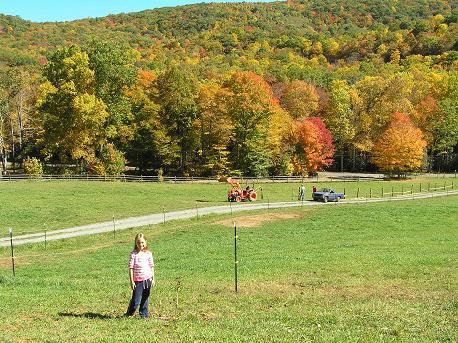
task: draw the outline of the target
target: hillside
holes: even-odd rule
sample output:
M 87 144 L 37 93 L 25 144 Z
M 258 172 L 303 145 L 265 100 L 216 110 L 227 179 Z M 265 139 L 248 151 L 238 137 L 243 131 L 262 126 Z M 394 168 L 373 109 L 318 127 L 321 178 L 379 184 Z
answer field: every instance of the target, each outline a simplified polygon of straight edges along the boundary
M 209 60 L 218 55 L 223 62 L 232 65 L 240 61 L 243 56 L 250 58 L 265 58 L 276 61 L 285 59 L 289 53 L 310 57 L 314 43 L 321 42 L 324 56 L 332 62 L 342 59 L 347 63 L 373 57 L 381 43 L 386 45 L 386 51 L 383 57 L 388 58 L 400 36 L 404 40 L 401 53 L 403 57 L 413 54 L 437 55 L 450 50 L 457 50 L 457 1 L 384 1 L 377 0 L 359 1 L 335 1 L 315 0 L 252 4 L 203 4 L 161 9 L 60 23 L 34 23 L 15 17 L 0 15 L 0 41 L 3 48 L 0 60 L 3 65 L 39 64 L 48 51 L 59 46 L 72 44 L 85 45 L 94 39 L 114 41 L 127 44 L 141 52 L 143 61 L 149 62 L 152 53 L 156 53 L 154 64 L 161 66 L 171 59 L 195 58 L 208 64 L 214 64 Z M 448 27 L 437 28 L 438 21 Z M 339 47 L 337 52 L 333 47 L 336 41 Z

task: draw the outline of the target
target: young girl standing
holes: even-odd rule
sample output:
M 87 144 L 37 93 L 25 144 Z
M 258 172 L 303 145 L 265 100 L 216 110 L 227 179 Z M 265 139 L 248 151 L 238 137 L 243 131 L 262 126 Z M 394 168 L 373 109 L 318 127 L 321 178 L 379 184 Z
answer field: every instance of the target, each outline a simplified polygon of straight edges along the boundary
M 132 297 L 128 308 L 126 314 L 128 316 L 134 315 L 136 309 L 139 305 L 139 311 L 141 318 L 148 318 L 148 299 L 151 291 L 151 287 L 155 285 L 154 268 L 154 263 L 152 254 L 148 249 L 146 238 L 143 233 L 138 233 L 135 238 L 134 250 L 131 253 L 128 262 L 130 282 L 132 290 Z

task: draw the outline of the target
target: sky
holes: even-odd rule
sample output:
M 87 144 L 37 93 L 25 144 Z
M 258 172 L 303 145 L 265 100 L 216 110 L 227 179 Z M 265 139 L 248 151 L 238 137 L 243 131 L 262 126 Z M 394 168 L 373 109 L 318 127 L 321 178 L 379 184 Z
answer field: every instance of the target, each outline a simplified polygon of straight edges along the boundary
M 242 1 L 233 0 L 133 0 L 0 0 L 0 13 L 17 16 L 19 16 L 24 19 L 36 22 L 57 21 L 67 21 L 92 17 L 102 17 L 111 14 L 134 12 L 155 8 L 177 6 L 195 3 L 210 2 L 242 2 Z M 244 2 L 266 2 L 274 0 L 246 0 Z

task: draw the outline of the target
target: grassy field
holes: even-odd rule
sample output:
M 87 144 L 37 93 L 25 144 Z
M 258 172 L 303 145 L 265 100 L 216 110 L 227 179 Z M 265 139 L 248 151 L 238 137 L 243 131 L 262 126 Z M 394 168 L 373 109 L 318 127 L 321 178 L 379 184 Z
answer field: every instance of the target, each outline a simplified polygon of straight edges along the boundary
M 9 249 L 0 249 L 0 341 L 147 342 L 458 342 L 458 231 L 457 220 L 458 196 L 392 203 L 346 205 L 252 213 L 237 217 L 206 217 L 144 228 L 155 256 L 157 283 L 151 298 L 152 319 L 145 321 L 135 318 L 121 318 L 130 296 L 126 262 L 136 230 L 121 231 L 115 239 L 110 235 L 89 236 L 49 243 L 47 252 L 42 244 L 16 247 L 17 276 L 11 276 Z M 232 218 L 238 223 L 239 291 L 234 293 Z
M 227 184 L 180 184 L 66 181 L 20 181 L 18 182 L 0 182 L 0 237 L 7 235 L 7 228 L 12 227 L 15 235 L 58 229 L 80 225 L 112 220 L 113 216 L 117 219 L 166 211 L 171 211 L 199 207 L 222 205 L 226 204 Z M 442 188 L 453 189 L 458 187 L 456 178 L 416 178 L 411 180 L 397 181 L 324 182 L 314 183 L 318 188 L 331 187 L 340 192 L 345 192 L 348 198 L 375 197 L 386 196 L 412 192 L 417 193 Z M 249 184 L 258 189 L 259 202 L 289 201 L 296 200 L 299 183 L 294 183 Z M 309 197 L 313 183 L 306 183 L 306 193 Z

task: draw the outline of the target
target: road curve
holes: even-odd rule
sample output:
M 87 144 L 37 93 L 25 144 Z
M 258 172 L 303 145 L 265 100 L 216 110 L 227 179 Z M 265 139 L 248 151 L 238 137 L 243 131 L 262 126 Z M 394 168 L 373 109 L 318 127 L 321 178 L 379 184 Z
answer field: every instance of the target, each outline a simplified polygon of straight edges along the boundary
M 363 198 L 347 200 L 333 203 L 325 203 L 310 201 L 305 201 L 266 203 L 247 203 L 232 205 L 217 206 L 162 213 L 148 215 L 117 220 L 104 222 L 51 231 L 46 232 L 46 240 L 49 241 L 107 232 L 111 232 L 125 229 L 157 224 L 172 220 L 186 219 L 209 214 L 224 214 L 236 212 L 256 210 L 308 206 L 332 206 L 344 204 L 354 204 L 421 199 L 446 196 L 451 195 L 458 195 L 458 190 L 445 191 L 430 193 L 420 193 L 380 198 Z M 44 232 L 13 237 L 13 244 L 16 245 L 44 242 L 45 239 Z M 10 237 L 2 237 L 0 240 L 0 247 L 5 247 L 10 245 Z

